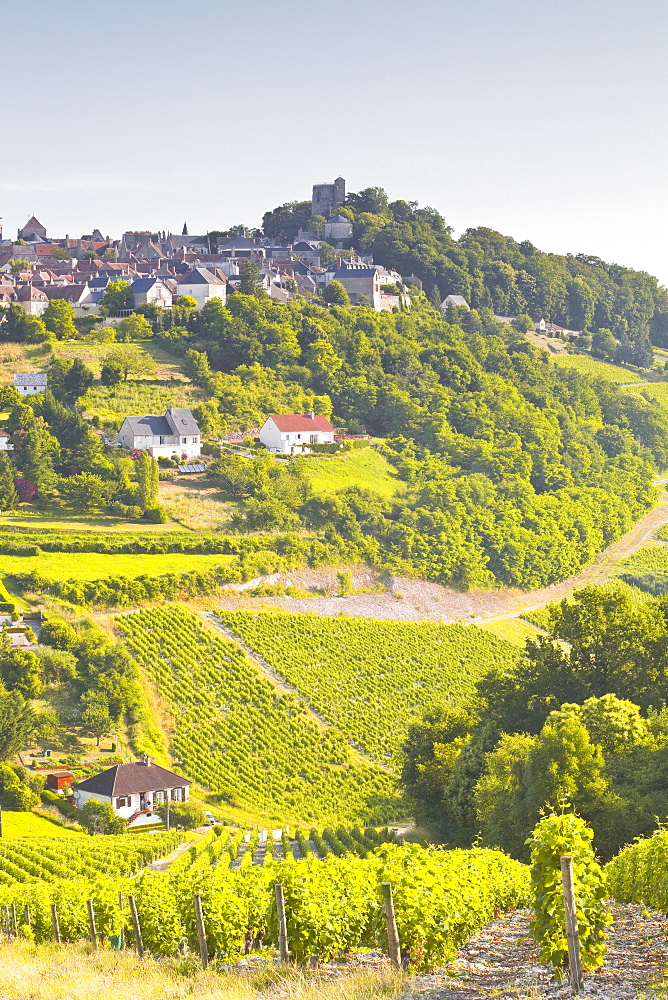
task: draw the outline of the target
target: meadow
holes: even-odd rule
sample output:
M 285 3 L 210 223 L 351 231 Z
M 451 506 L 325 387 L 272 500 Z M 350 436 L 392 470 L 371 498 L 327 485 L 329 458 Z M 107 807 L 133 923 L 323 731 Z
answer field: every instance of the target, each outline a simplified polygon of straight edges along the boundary
M 2 833 L 3 839 L 11 839 L 39 837 L 62 838 L 81 837 L 83 833 L 59 825 L 33 812 L 26 812 L 2 810 Z
M 197 570 L 205 571 L 230 561 L 233 557 L 228 555 L 176 553 L 158 554 L 124 554 L 44 552 L 34 556 L 0 555 L 0 577 L 4 579 L 16 575 L 37 571 L 49 580 L 95 580 L 113 576 L 136 577 L 146 575 L 162 575 L 168 573 L 183 573 Z
M 304 461 L 303 466 L 314 493 L 320 495 L 337 493 L 353 487 L 358 487 L 375 492 L 387 498 L 392 498 L 402 488 L 402 484 L 396 472 L 384 456 L 371 446 L 343 453 L 339 455 L 310 457 Z

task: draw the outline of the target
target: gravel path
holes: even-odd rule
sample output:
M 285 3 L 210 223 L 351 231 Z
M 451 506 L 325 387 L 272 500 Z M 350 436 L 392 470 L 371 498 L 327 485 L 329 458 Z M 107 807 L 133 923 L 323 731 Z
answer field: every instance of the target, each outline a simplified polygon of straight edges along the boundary
M 482 1000 L 487 997 L 528 999 L 547 997 L 557 1000 L 571 996 L 570 987 L 565 983 L 559 985 L 547 967 L 538 964 L 536 947 L 529 935 L 529 916 L 527 911 L 517 911 L 497 918 L 477 936 L 469 940 L 452 963 L 431 975 L 420 975 L 413 980 L 410 988 L 399 1000 Z M 662 976 L 668 960 L 668 920 L 659 914 L 642 915 L 647 912 L 640 906 L 628 905 L 613 909 L 615 922 L 611 930 L 605 964 L 601 970 L 585 975 L 584 995 L 602 1000 L 631 1000 L 635 998 L 655 998 L 665 994 L 656 991 L 656 980 Z

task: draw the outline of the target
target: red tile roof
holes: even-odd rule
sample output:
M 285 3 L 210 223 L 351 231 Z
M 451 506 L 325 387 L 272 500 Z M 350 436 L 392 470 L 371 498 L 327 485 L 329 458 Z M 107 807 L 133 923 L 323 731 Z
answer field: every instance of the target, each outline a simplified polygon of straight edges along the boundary
M 295 414 L 281 415 L 276 415 L 272 414 L 270 417 L 281 432 L 286 432 L 333 431 L 333 427 L 326 417 L 319 415 L 312 417 L 308 415 Z

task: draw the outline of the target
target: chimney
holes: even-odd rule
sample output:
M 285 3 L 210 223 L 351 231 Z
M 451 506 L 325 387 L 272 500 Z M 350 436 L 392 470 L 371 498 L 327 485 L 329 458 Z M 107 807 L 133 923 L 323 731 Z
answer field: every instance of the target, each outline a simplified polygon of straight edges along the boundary
M 314 411 L 310 411 L 309 416 L 312 421 L 315 417 L 315 415 Z
M 149 766 L 151 764 L 151 760 L 149 756 L 146 754 L 144 754 L 142 759 L 142 763 L 145 765 Z

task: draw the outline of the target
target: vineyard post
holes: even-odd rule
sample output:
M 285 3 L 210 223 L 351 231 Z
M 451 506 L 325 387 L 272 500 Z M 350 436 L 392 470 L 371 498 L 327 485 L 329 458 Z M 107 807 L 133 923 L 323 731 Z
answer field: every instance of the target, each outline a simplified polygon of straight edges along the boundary
M 570 984 L 573 992 L 580 992 L 583 988 L 583 978 L 574 886 L 573 881 L 573 855 L 565 855 L 560 858 L 562 877 L 565 912 L 566 934 L 568 947 Z
M 61 940 L 60 937 L 60 933 L 58 917 L 57 906 L 54 902 L 50 905 L 51 912 L 52 926 L 54 939 L 55 943 L 60 944 Z
M 200 955 L 203 968 L 206 969 L 208 965 L 208 951 L 205 928 L 201 900 L 201 895 L 198 893 L 194 895 L 194 901 L 196 922 Z
M 170 800 L 169 793 L 167 793 L 166 808 L 166 820 L 165 824 L 166 828 L 166 832 L 170 832 Z
M 278 923 L 279 950 L 280 958 L 283 963 L 289 963 L 289 954 L 287 940 L 287 927 L 284 898 L 283 885 L 279 883 L 275 883 L 275 893 Z
M 2 908 L 3 912 L 3 931 L 8 937 L 10 934 L 10 926 L 9 909 L 7 904 L 4 904 Z
M 397 927 L 393 900 L 391 883 L 383 881 L 382 886 L 390 959 L 393 965 L 399 969 L 401 966 L 401 959 L 400 944 Z
M 17 923 L 16 906 L 15 902 L 12 902 L 10 911 L 11 915 L 11 930 L 13 938 L 18 936 Z
M 144 958 L 144 950 L 140 924 L 135 902 L 134 896 L 129 893 L 128 899 L 134 931 L 137 951 L 140 958 Z
M 0 839 L 3 838 L 3 817 L 2 808 L 0 805 Z
M 30 908 L 27 903 L 24 908 L 23 921 L 25 926 L 30 926 L 31 922 L 31 917 Z
M 89 898 L 87 901 L 87 907 L 89 927 L 90 937 L 90 942 L 94 950 L 97 950 L 97 939 L 93 901 Z
M 124 934 L 125 930 L 124 925 L 124 914 L 123 893 L 119 891 L 119 906 L 121 921 L 120 939 L 121 945 L 121 950 L 124 946 Z

